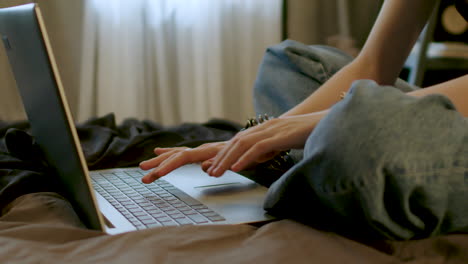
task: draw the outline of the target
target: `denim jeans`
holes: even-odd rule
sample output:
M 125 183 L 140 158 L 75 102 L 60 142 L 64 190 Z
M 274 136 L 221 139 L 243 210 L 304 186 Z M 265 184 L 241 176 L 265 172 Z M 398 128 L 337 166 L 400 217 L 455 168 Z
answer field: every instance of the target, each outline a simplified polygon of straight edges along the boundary
M 308 46 L 301 43 L 290 40 L 286 40 L 279 44 L 268 48 L 261 64 L 254 87 L 254 104 L 256 115 L 267 114 L 270 116 L 276 117 L 294 107 L 305 99 L 316 90 L 333 75 L 352 60 L 353 58 L 340 50 L 329 46 L 316 45 Z M 412 86 L 400 79 L 398 79 L 395 84 L 398 89 L 407 92 L 417 89 L 417 87 Z M 303 154 L 302 150 L 292 150 L 291 153 L 293 159 L 297 162 L 302 159 Z
M 305 144 L 303 157 L 288 171 L 270 187 L 265 203 L 265 209 L 274 215 L 293 218 L 303 222 L 334 231 L 363 238 L 411 239 L 456 232 L 468 232 L 468 120 L 459 114 L 448 98 L 441 95 L 433 95 L 417 98 L 407 95 L 402 91 L 409 91 L 415 88 L 399 80 L 392 86 L 381 86 L 370 80 L 360 80 L 354 82 L 345 99 L 334 105 L 327 116 L 319 122 Z M 260 113 L 268 113 L 276 116 L 291 108 L 313 92 L 333 74 L 352 59 L 334 48 L 319 46 L 308 46 L 292 41 L 286 41 L 267 50 L 255 86 L 255 108 Z

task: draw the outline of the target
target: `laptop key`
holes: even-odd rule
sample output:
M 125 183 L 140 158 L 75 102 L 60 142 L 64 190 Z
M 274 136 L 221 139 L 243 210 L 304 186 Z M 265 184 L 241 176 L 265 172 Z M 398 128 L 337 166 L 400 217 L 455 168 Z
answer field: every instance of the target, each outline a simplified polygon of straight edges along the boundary
M 164 216 L 158 217 L 156 217 L 156 221 L 157 220 L 160 222 L 171 221 L 172 219 L 165 215 Z
M 191 208 L 196 209 L 207 209 L 208 207 L 202 204 L 198 204 L 196 205 L 192 205 Z
M 202 215 L 206 217 L 211 217 L 218 216 L 220 215 L 213 211 L 209 212 L 200 212 Z
M 184 192 L 181 191 L 181 190 L 175 189 L 177 190 L 170 190 L 171 195 L 172 194 L 188 205 L 190 206 L 197 205 L 201 205 L 201 203 L 197 200 L 193 198 Z
M 143 216 L 137 216 L 137 218 L 141 221 L 143 221 L 152 220 L 153 218 L 147 215 Z
M 179 199 L 178 199 L 172 195 L 168 196 L 170 197 L 167 197 L 166 201 L 171 204 L 173 205 L 181 202 L 180 201 Z
M 219 216 L 211 216 L 207 217 L 209 220 L 214 221 L 222 221 L 227 220 L 221 216 L 217 215 Z
M 176 221 L 176 222 L 181 225 L 193 225 L 193 222 L 188 218 L 178 218 L 174 220 Z
M 187 217 L 194 221 L 196 223 L 206 223 L 209 221 L 206 218 L 201 215 L 197 214 L 193 214 L 191 215 L 187 215 Z
M 201 213 L 203 213 L 214 212 L 210 209 L 206 208 L 207 209 L 198 209 L 197 211 Z
M 198 214 L 196 211 L 189 209 L 191 210 L 182 211 L 183 214 L 187 215 L 191 215 Z
M 161 212 L 158 213 L 150 213 L 152 217 L 157 218 L 163 217 L 167 215 Z
M 182 218 L 186 218 L 186 216 L 180 213 L 175 213 L 177 214 L 169 214 L 169 215 L 171 218 L 176 220 Z
M 138 229 L 136 230 L 141 230 L 146 229 L 146 226 L 142 224 L 139 224 L 134 226 Z
M 161 210 L 160 209 L 155 207 L 156 208 L 153 208 L 146 211 L 150 214 L 159 213 L 160 213 L 163 211 Z
M 140 221 L 142 222 L 142 223 L 146 225 L 151 224 L 158 223 L 156 220 L 152 219 L 145 219 Z
M 141 216 L 139 217 L 143 216 L 148 215 L 143 211 L 136 211 L 138 212 L 134 212 L 133 215 L 137 217 L 138 217 Z
M 167 211 L 174 210 L 172 206 L 168 205 L 160 205 L 157 207 L 163 211 Z
M 172 220 L 168 221 L 165 221 L 160 223 L 164 226 L 177 226 L 178 224 L 178 223 Z
M 171 215 L 180 214 L 180 212 L 174 209 L 169 209 L 171 210 L 167 210 L 163 212 L 167 214 L 167 215 Z
M 176 208 L 181 211 L 184 211 L 193 210 L 192 208 L 188 206 L 184 203 L 180 202 L 182 203 L 179 206 L 178 204 L 174 206 Z
M 149 224 L 145 225 L 149 228 L 158 227 L 162 226 L 162 224 L 157 222 Z

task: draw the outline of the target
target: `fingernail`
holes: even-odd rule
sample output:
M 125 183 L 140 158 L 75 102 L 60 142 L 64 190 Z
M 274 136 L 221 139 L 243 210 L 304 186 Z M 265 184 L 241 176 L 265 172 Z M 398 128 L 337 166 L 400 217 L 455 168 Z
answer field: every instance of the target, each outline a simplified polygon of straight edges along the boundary
M 212 176 L 212 174 L 214 169 L 215 168 L 211 167 L 207 170 L 207 174 L 211 176 Z
M 150 181 L 149 177 L 150 176 L 146 175 L 142 178 L 142 182 L 145 183 L 149 183 Z
M 238 172 L 240 169 L 240 164 L 238 163 L 236 163 L 232 165 L 230 169 L 233 171 Z
M 217 168 L 213 168 L 214 169 L 211 169 L 209 174 L 211 174 L 209 175 L 215 177 L 217 172 Z

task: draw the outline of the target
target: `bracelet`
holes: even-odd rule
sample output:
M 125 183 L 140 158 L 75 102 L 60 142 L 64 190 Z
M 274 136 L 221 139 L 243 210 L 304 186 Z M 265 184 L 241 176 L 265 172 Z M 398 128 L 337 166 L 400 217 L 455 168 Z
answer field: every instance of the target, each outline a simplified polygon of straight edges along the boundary
M 281 151 L 280 153 L 270 160 L 263 163 L 259 164 L 263 169 L 272 170 L 278 173 L 283 173 L 294 165 L 293 161 L 289 154 L 289 151 Z M 272 119 L 266 114 L 262 115 L 259 115 L 256 117 L 248 119 L 245 127 L 240 131 L 243 131 L 249 128 L 260 124 Z
M 262 115 L 258 115 L 258 117 L 250 118 L 247 120 L 246 124 L 243 129 L 240 130 L 243 131 L 251 127 L 255 126 L 271 119 L 270 118 L 267 114 Z
M 343 100 L 345 97 L 347 93 L 348 92 L 344 92 L 344 91 L 340 93 L 340 100 Z

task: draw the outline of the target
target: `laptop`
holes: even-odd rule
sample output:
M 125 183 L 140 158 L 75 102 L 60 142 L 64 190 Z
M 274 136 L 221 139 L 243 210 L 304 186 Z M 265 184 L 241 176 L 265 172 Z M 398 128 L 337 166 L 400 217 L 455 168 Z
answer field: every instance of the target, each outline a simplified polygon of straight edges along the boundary
M 267 192 L 266 188 L 236 173 L 229 171 L 219 178 L 210 177 L 203 172 L 199 164 L 189 164 L 150 184 L 142 184 L 141 177 L 146 173 L 138 168 L 119 168 L 89 172 L 68 105 L 39 6 L 33 3 L 25 5 L 0 9 L 0 33 L 30 124 L 32 134 L 48 162 L 54 170 L 63 193 L 71 203 L 80 218 L 87 228 L 104 231 L 110 234 L 116 234 L 136 230 L 161 226 L 199 225 L 216 224 L 235 224 L 261 222 L 274 219 L 263 210 L 263 202 Z

